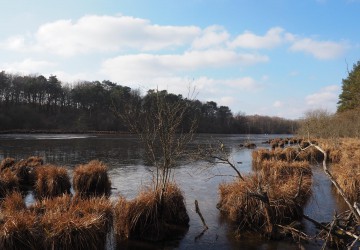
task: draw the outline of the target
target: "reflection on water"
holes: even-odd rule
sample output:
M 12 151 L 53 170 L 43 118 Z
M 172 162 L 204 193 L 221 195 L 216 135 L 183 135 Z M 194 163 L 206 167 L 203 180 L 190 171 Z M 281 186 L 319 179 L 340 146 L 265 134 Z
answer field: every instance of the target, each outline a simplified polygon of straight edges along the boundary
M 74 166 L 88 162 L 94 159 L 98 159 L 106 163 L 109 169 L 109 174 L 114 188 L 111 199 L 115 199 L 120 195 L 130 198 L 134 198 L 141 188 L 152 183 L 152 168 L 145 165 L 143 158 L 144 149 L 134 135 L 46 135 L 42 134 L 20 135 L 11 135 L 0 135 L 0 160 L 7 157 L 12 157 L 18 160 L 34 155 L 43 157 L 45 162 L 68 167 L 71 176 Z M 180 164 L 174 173 L 174 179 L 184 192 L 190 221 L 190 228 L 181 239 L 170 240 L 159 244 L 152 244 L 141 242 L 128 242 L 126 246 L 121 246 L 131 249 L 216 249 L 299 249 L 299 245 L 284 241 L 272 242 L 256 237 L 249 237 L 245 239 L 235 240 L 232 227 L 220 216 L 216 206 L 218 199 L 218 185 L 222 182 L 233 180 L 235 172 L 227 166 L 220 165 L 210 166 L 202 161 L 189 164 Z M 201 144 L 205 145 L 220 140 L 224 143 L 231 154 L 232 162 L 243 162 L 237 166 L 242 174 L 251 173 L 251 150 L 240 148 L 239 144 L 250 139 L 259 146 L 268 147 L 261 142 L 279 136 L 273 135 L 253 135 L 249 136 L 239 135 L 216 135 L 202 134 L 197 136 L 192 146 Z M 343 209 L 337 205 L 330 183 L 320 168 L 314 168 L 314 194 L 308 203 L 305 209 L 306 214 L 321 221 L 330 221 L 335 209 Z M 203 230 L 202 222 L 196 213 L 194 204 L 194 200 L 198 200 L 201 211 L 209 228 L 201 238 L 194 240 Z M 306 230 L 311 233 L 316 232 L 313 226 L 305 222 Z M 317 245 L 305 245 L 306 249 L 319 249 Z

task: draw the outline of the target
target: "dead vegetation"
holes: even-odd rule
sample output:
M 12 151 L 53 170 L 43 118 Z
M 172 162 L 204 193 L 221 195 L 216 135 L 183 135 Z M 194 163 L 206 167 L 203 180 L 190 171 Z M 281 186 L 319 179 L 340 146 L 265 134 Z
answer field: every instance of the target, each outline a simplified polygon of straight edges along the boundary
M 35 179 L 36 179 L 34 188 L 35 190 L 35 194 L 38 199 L 49 198 L 62 195 L 66 193 L 69 194 L 70 192 L 71 185 L 69 177 L 67 173 L 67 169 L 63 167 L 60 167 L 48 164 L 37 168 L 35 172 Z
M 116 218 L 115 225 L 115 230 L 117 241 L 119 242 L 126 239 L 143 239 L 155 241 L 163 239 L 171 234 L 171 230 L 173 226 L 179 226 L 188 227 L 189 219 L 186 209 L 183 195 L 177 185 L 172 183 L 168 183 L 162 198 L 161 200 L 160 198 L 162 191 L 159 187 L 155 192 L 151 189 L 142 191 L 135 199 L 128 201 L 124 198 L 120 197 L 115 207 L 115 214 Z
M 238 233 L 241 234 L 245 231 L 255 231 L 265 234 L 271 238 L 275 238 L 279 237 L 277 225 L 286 225 L 302 217 L 302 207 L 310 196 L 311 192 L 312 178 L 311 170 L 308 163 L 302 162 L 293 163 L 273 161 L 266 161 L 259 171 L 251 175 L 244 177 L 244 180 L 238 179 L 232 182 L 223 184 L 219 186 L 220 196 L 220 200 L 218 206 L 221 212 L 237 225 Z
M 73 185 L 76 195 L 83 197 L 101 196 L 106 195 L 104 196 L 109 196 L 111 192 L 111 182 L 108 176 L 107 172 L 107 168 L 105 164 L 97 160 L 93 160 L 86 164 L 77 166 L 74 171 L 73 181 Z

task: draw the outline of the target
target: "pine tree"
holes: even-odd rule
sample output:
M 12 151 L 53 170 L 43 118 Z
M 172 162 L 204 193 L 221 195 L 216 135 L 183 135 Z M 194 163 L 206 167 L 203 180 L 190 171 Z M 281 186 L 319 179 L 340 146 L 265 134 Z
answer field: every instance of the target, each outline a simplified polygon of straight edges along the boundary
M 358 108 L 360 107 L 360 61 L 358 61 L 356 65 L 355 63 L 352 70 L 349 74 L 347 78 L 342 80 L 342 92 L 339 96 L 338 107 L 337 111 L 340 112 L 353 109 Z

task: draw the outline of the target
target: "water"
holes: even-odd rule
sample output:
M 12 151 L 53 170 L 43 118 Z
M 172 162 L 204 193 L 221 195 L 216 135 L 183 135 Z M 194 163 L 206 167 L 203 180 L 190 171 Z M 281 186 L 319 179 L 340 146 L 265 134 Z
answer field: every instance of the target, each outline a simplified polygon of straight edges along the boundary
M 83 135 L 50 134 L 46 135 L 29 134 L 12 134 L 10 135 L 0 135 L 0 160 L 7 157 L 12 157 L 18 160 L 34 155 L 43 157 L 45 162 L 67 167 L 71 177 L 73 169 L 76 165 L 86 163 L 94 159 L 102 160 L 108 167 L 113 189 L 111 199 L 115 200 L 120 194 L 130 199 L 134 198 L 142 187 L 151 184 L 152 168 L 146 165 L 143 159 L 144 148 L 134 135 Z M 220 215 L 216 207 L 218 200 L 218 185 L 223 182 L 234 180 L 235 172 L 228 166 L 219 164 L 213 165 L 201 161 L 193 162 L 184 158 L 184 163 L 176 168 L 174 174 L 174 179 L 183 191 L 186 199 L 187 209 L 190 219 L 190 226 L 187 232 L 177 239 L 156 244 L 144 242 L 131 242 L 127 248 L 132 249 L 257 249 L 298 249 L 302 247 L 308 249 L 318 249 L 320 243 L 313 243 L 302 246 L 286 241 L 268 241 L 258 237 L 235 240 L 231 226 Z M 271 138 L 281 137 L 277 135 L 217 135 L 201 134 L 196 136 L 192 146 L 202 145 L 222 141 L 230 152 L 231 160 L 235 163 L 242 162 L 236 166 L 243 175 L 251 172 L 251 149 L 239 148 L 239 144 L 249 140 L 262 147 L 269 146 L 261 143 Z M 320 167 L 314 167 L 314 177 L 313 196 L 305 207 L 305 214 L 320 221 L 330 221 L 333 216 L 335 210 L 343 210 L 337 196 L 332 189 L 329 181 L 323 173 Z M 209 228 L 200 238 L 195 239 L 203 230 L 202 222 L 196 213 L 194 204 L 194 200 L 198 200 L 201 211 Z M 316 230 L 310 223 L 304 222 L 306 231 L 313 234 Z M 27 202 L 31 202 L 32 197 L 27 197 Z

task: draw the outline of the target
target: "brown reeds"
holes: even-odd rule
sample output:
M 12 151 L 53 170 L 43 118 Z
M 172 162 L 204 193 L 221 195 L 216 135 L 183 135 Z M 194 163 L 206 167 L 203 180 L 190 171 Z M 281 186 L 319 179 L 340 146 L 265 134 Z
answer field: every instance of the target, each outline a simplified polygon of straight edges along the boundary
M 94 160 L 84 165 L 80 165 L 75 168 L 73 178 L 73 186 L 76 194 L 82 197 L 101 196 L 106 195 L 104 196 L 109 196 L 111 192 L 111 182 L 109 178 L 107 173 L 107 169 L 106 165 L 101 162 L 97 160 Z
M 41 157 L 33 156 L 25 160 L 21 160 L 13 165 L 11 168 L 14 173 L 16 174 L 19 179 L 20 186 L 23 188 L 30 187 L 28 186 L 33 186 L 35 182 L 35 169 L 39 166 L 43 165 L 43 160 Z
M 8 168 L 12 167 L 15 163 L 15 159 L 13 158 L 6 158 L 2 160 L 0 164 L 0 172 Z
M 42 243 L 42 229 L 39 227 L 36 214 L 31 212 L 27 210 L 18 211 L 7 210 L 7 213 L 4 213 L 0 221 L 0 249 L 11 249 L 22 250 L 29 249 L 33 250 L 40 249 L 44 249 Z
M 292 162 L 269 160 L 264 160 L 261 164 L 261 168 L 254 174 L 248 176 L 243 180 L 237 180 L 233 182 L 219 185 L 220 199 L 218 206 L 221 212 L 237 225 L 239 232 L 246 231 L 255 231 L 264 233 L 272 237 L 274 226 L 277 224 L 286 224 L 298 219 L 302 216 L 302 207 L 311 195 L 312 175 L 311 169 L 308 162 Z
M 7 194 L 17 190 L 19 190 L 19 180 L 17 176 L 8 168 L 0 172 L 0 198 L 4 197 Z
M 112 226 L 113 216 L 113 210 L 111 202 L 105 197 L 95 197 L 84 200 L 79 198 L 72 199 L 70 195 L 65 195 L 49 199 L 44 199 L 36 202 L 29 210 L 37 215 L 40 227 L 44 229 L 43 244 L 45 249 L 101 249 L 105 249 L 106 245 L 106 236 L 109 232 Z
M 71 184 L 66 168 L 52 165 L 44 165 L 36 168 L 35 174 L 36 178 L 35 187 L 35 191 L 36 197 L 40 199 L 45 198 L 49 198 L 62 195 L 66 193 L 70 193 Z
M 2 201 L 0 205 L 2 213 L 5 214 L 22 211 L 26 209 L 25 201 L 24 200 L 20 192 L 13 192 L 11 193 L 7 194 Z
M 180 226 L 187 227 L 189 222 L 189 218 L 187 214 L 183 196 L 179 188 L 174 184 L 168 184 L 163 195 L 163 203 L 160 199 L 161 190 L 143 190 L 135 199 L 128 201 L 121 196 L 115 207 L 115 232 L 117 241 L 138 238 L 138 239 L 157 240 L 163 239 L 171 233 L 170 226 Z

